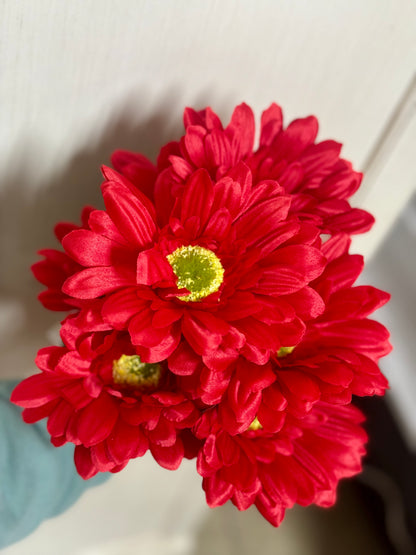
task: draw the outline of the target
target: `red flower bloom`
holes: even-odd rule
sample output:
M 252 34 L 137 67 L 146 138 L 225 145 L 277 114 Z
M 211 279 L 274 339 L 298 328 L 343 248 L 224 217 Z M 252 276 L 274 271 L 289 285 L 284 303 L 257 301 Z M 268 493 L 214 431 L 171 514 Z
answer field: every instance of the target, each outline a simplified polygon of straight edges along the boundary
M 316 142 L 318 125 L 315 117 L 296 120 L 283 129 L 281 109 L 273 103 L 262 115 L 259 147 L 254 149 L 254 116 L 245 103 L 236 108 L 226 128 L 210 108 L 199 112 L 185 110 L 185 133 L 181 140 L 162 147 L 156 166 L 141 155 L 118 150 L 111 158 L 115 169 L 103 168 L 105 181 L 101 187 L 106 210 L 84 209 L 81 226 L 58 224 L 56 234 L 66 252 L 50 249 L 39 252 L 46 258 L 32 266 L 36 278 L 48 288 L 39 297 L 48 309 L 70 311 L 60 327 L 64 346 L 41 349 L 36 360 L 41 373 L 24 380 L 13 392 L 12 401 L 24 408 L 23 418 L 30 423 L 47 417 L 52 444 L 74 443 L 76 468 L 85 479 L 101 471 L 118 472 L 132 459 L 150 450 L 158 463 L 168 469 L 177 469 L 183 457 L 196 458 L 209 506 L 221 505 L 230 499 L 241 511 L 253 504 L 276 527 L 293 503 L 328 505 L 334 503 L 338 480 L 359 472 L 366 439 L 360 412 L 350 405 L 352 395 L 383 394 L 388 383 L 378 368 L 378 359 L 390 351 L 387 329 L 367 317 L 388 300 L 388 294 L 369 286 L 353 286 L 363 266 L 362 257 L 348 254 L 350 235 L 370 228 L 374 219 L 364 211 L 350 207 L 348 199 L 360 185 L 361 177 L 340 155 L 340 145 L 332 141 Z
M 366 434 L 359 424 L 364 416 L 353 406 L 334 406 L 319 402 L 304 419 L 288 417 L 281 431 L 273 434 L 264 431 L 256 420 L 245 433 L 232 436 L 220 427 L 215 408 L 203 414 L 196 428 L 196 435 L 206 440 L 198 455 L 197 468 L 203 479 L 203 485 L 209 507 L 219 506 L 230 500 L 240 510 L 245 510 L 253 504 L 272 525 L 278 526 L 284 517 L 285 511 L 296 503 L 305 506 L 312 504 L 328 507 L 335 502 L 337 485 L 340 479 L 357 474 L 361 469 L 361 459 L 365 452 Z
M 47 290 L 40 293 L 38 297 L 42 304 L 48 309 L 54 311 L 63 311 L 72 310 L 81 306 L 83 302 L 68 296 L 62 290 L 62 286 L 68 277 L 83 268 L 65 253 L 55 249 L 43 249 L 37 252 L 46 258 L 32 265 L 32 271 L 37 280 L 42 284 L 47 286 Z M 64 236 L 74 230 L 85 229 L 88 227 L 88 219 L 90 214 L 93 209 L 87 206 L 82 212 L 81 218 L 83 223 L 81 227 L 71 223 L 61 222 L 55 226 L 55 234 L 60 243 Z
M 197 112 L 190 108 L 186 109 L 184 114 L 185 134 L 179 143 L 169 143 L 159 158 L 159 169 L 165 168 L 157 179 L 156 188 L 169 189 L 173 181 L 181 184 L 198 168 L 206 168 L 213 179 L 219 180 L 232 168 L 241 161 L 245 161 L 252 170 L 254 182 L 266 179 L 276 180 L 292 198 L 290 213 L 295 213 L 303 220 L 318 226 L 323 233 L 334 234 L 343 233 L 354 234 L 369 231 L 375 219 L 367 212 L 350 206 L 347 200 L 360 186 L 362 174 L 354 171 L 350 162 L 340 158 L 341 144 L 331 140 L 316 143 L 319 122 L 313 116 L 293 121 L 284 130 L 281 107 L 273 103 L 262 115 L 259 148 L 253 152 L 255 127 L 253 113 L 246 104 L 240 104 L 234 111 L 229 125 L 224 129 L 220 120 L 210 108 Z
M 207 405 L 219 405 L 219 418 L 223 427 L 232 434 L 244 431 L 256 416 L 266 431 L 275 432 L 281 429 L 286 413 L 302 418 L 319 400 L 337 404 L 350 404 L 352 396 L 383 395 L 388 383 L 378 367 L 378 359 L 391 351 L 388 329 L 367 317 L 387 301 L 390 295 L 371 286 L 352 286 L 363 268 L 362 256 L 348 254 L 348 242 L 339 237 L 328 240 L 322 249 L 329 262 L 322 275 L 311 284 L 317 290 L 325 301 L 326 309 L 320 316 L 307 322 L 305 335 L 297 346 L 280 349 L 266 365 L 258 365 L 240 358 L 225 368 L 208 368 L 198 356 L 182 345 L 178 352 L 181 356 L 172 355 L 170 363 L 171 370 L 180 375 L 180 386 L 190 397 L 201 400 Z
M 326 307 L 324 313 L 308 323 L 307 330 L 301 344 L 293 350 L 292 354 L 280 360 L 284 368 L 297 368 L 308 374 L 319 384 L 322 399 L 329 402 L 344 403 L 350 402 L 351 394 L 360 396 L 373 395 L 382 395 L 389 384 L 378 368 L 378 360 L 391 351 L 388 330 L 380 323 L 368 318 L 373 312 L 385 304 L 390 298 L 389 294 L 374 287 L 365 285 L 353 286 L 365 265 L 361 255 L 350 255 L 345 247 L 342 252 L 337 240 L 333 239 L 323 246 L 323 251 L 328 259 L 328 264 L 324 272 L 313 284 L 313 288 L 324 298 Z
M 132 182 L 140 184 L 139 189 L 151 199 L 153 200 L 154 187 L 158 173 L 157 169 L 146 157 L 139 153 L 134 153 L 120 150 L 113 153 L 111 157 L 111 161 L 114 168 Z
M 194 404 L 177 391 L 171 374 L 160 364 L 143 364 L 129 341 L 128 334 L 113 333 L 109 334 L 90 334 L 83 337 L 77 351 L 62 347 L 48 347 L 39 351 L 36 362 L 42 372 L 24 380 L 13 390 L 11 401 L 24 408 L 23 417 L 26 422 L 32 423 L 46 417 L 48 421 L 47 427 L 54 445 L 59 446 L 69 441 L 76 445 L 74 457 L 77 470 L 83 478 L 90 478 L 100 471 L 117 472 L 126 466 L 130 459 L 141 456 L 149 449 L 157 462 L 165 468 L 174 469 L 178 467 L 184 455 L 182 430 L 192 427 L 198 414 Z
M 89 229 L 74 230 L 64 237 L 63 245 L 69 256 L 84 268 L 67 279 L 62 290 L 74 298 L 89 302 L 86 309 L 91 311 L 91 301 L 109 327 L 128 330 L 140 356 L 147 362 L 157 362 L 181 353 L 181 337 L 212 368 L 224 367 L 240 354 L 257 363 L 264 363 L 282 345 L 297 344 L 305 331 L 304 321 L 318 315 L 323 309 L 322 299 L 307 285 L 319 276 L 325 266 L 325 259 L 320 252 L 318 230 L 308 224 L 300 224 L 296 217 L 287 218 L 291 200 L 275 182 L 265 181 L 253 186 L 249 169 L 242 163 L 227 177 L 214 184 L 205 169 L 197 171 L 177 193 L 175 199 L 155 190 L 155 204 L 124 178 L 112 170 L 104 169 L 107 179 L 102 188 L 107 211 L 93 211 L 89 218 Z
M 155 197 L 158 217 L 166 213 L 167 207 L 175 201 L 178 186 L 182 187 L 196 169 L 206 167 L 214 181 L 222 178 L 243 160 L 251 167 L 254 183 L 269 179 L 276 180 L 291 197 L 289 212 L 319 227 L 321 232 L 332 234 L 345 233 L 349 234 L 367 231 L 375 219 L 365 211 L 350 207 L 347 200 L 359 187 L 363 175 L 354 171 L 350 163 L 339 158 L 340 144 L 333 141 L 315 142 L 318 126 L 316 118 L 312 117 L 296 120 L 283 130 L 281 108 L 274 103 L 262 114 L 261 124 L 260 147 L 254 152 L 254 117 L 250 108 L 243 103 L 235 109 L 229 125 L 224 129 L 220 120 L 210 108 L 197 112 L 187 107 L 184 117 L 186 132 L 179 143 L 173 142 L 161 148 L 157 168 L 141 154 L 117 150 L 112 157 L 113 166 L 131 181 L 140 190 L 153 201 Z M 61 292 L 63 281 L 79 269 L 77 263 L 57 250 L 42 250 L 46 260 L 34 265 L 33 270 L 38 280 L 48 286 L 48 290 L 40 294 L 41 302 L 50 310 L 68 310 L 81 303 Z M 60 224 L 57 230 L 59 239 L 76 227 L 71 224 Z M 87 227 L 87 221 L 85 217 L 83 228 Z

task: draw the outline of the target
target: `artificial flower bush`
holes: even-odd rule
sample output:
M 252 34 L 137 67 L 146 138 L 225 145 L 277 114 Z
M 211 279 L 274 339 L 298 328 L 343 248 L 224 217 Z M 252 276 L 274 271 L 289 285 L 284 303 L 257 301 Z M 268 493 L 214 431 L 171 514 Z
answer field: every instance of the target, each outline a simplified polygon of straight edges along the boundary
M 349 253 L 350 235 L 367 231 L 374 221 L 370 213 L 351 207 L 347 199 L 358 189 L 362 176 L 340 157 L 340 144 L 333 141 L 316 142 L 318 125 L 315 117 L 296 120 L 283 129 L 281 108 L 274 104 L 262 114 L 259 146 L 254 148 L 254 116 L 248 105 L 237 106 L 226 128 L 210 108 L 202 111 L 184 110 L 185 136 L 162 147 L 156 166 L 140 154 L 117 150 L 112 157 L 113 168 L 103 167 L 102 192 L 106 210 L 83 209 L 81 226 L 61 222 L 54 231 L 63 248 L 40 251 L 44 258 L 33 266 L 34 275 L 46 288 L 39 297 L 47 309 L 68 312 L 60 327 L 63 346 L 40 349 L 36 362 L 41 372 L 26 379 L 13 390 L 12 401 L 24 408 L 23 419 L 30 423 L 47 417 L 51 441 L 56 447 L 68 442 L 75 444 L 75 465 L 86 480 L 99 472 L 119 472 L 128 462 L 149 450 L 161 467 L 176 469 L 184 457 L 196 460 L 209 506 L 218 506 L 230 500 L 242 511 L 253 505 L 276 527 L 293 503 L 333 505 L 339 479 L 359 473 L 366 442 L 362 413 L 351 405 L 352 395 L 382 395 L 388 385 L 377 364 L 390 350 L 387 329 L 368 317 L 390 297 L 372 286 L 353 286 L 363 267 L 363 257 Z

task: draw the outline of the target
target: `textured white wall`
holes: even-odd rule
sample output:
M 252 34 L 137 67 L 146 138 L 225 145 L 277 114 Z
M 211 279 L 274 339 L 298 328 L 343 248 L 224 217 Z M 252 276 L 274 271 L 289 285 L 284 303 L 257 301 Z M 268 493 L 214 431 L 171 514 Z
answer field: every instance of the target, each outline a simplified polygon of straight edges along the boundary
M 295 0 L 75 0 L 64 2 L 57 0 L 20 0 L 2 2 L 1 96 L 2 116 L 0 151 L 19 160 L 23 148 L 32 151 L 37 159 L 34 174 L 49 172 L 69 159 L 74 151 L 100 137 L 109 123 L 127 112 L 136 123 L 160 115 L 177 124 L 184 104 L 200 105 L 211 104 L 223 114 L 228 114 L 235 103 L 245 99 L 258 110 L 274 100 L 282 103 L 289 115 L 316 113 L 322 122 L 323 136 L 334 136 L 345 142 L 347 153 L 358 166 L 362 165 L 414 71 L 416 52 L 415 38 L 416 6 L 412 0 Z

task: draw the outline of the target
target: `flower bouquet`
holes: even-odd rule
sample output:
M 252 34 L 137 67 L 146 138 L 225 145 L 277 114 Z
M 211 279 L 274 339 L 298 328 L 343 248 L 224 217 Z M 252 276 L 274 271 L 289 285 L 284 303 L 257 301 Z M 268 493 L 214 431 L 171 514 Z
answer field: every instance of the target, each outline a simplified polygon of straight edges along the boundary
M 362 177 L 340 154 L 341 145 L 331 140 L 316 142 L 318 123 L 314 116 L 295 120 L 284 129 L 281 108 L 274 103 L 262 114 L 259 144 L 254 148 L 255 124 L 252 110 L 245 103 L 236 108 L 226 128 L 212 109 L 184 111 L 185 134 L 181 138 L 162 147 L 155 165 L 138 153 L 116 151 L 112 157 L 112 168 L 104 167 L 102 188 L 105 210 L 84 207 L 81 226 L 62 222 L 54 229 L 63 249 L 42 249 L 43 259 L 32 266 L 35 276 L 47 288 L 38 296 L 47 309 L 67 312 L 60 331 L 63 345 L 41 348 L 35 361 L 41 372 L 22 381 L 13 392 L 11 400 L 24 408 L 23 419 L 30 424 L 46 417 L 52 445 L 75 444 L 74 461 L 79 474 L 87 480 L 99 472 L 119 472 L 133 459 L 150 451 L 158 465 L 174 471 L 184 458 L 195 459 L 209 506 L 215 507 L 229 500 L 242 511 L 253 505 L 275 527 L 283 520 L 285 509 L 297 504 L 333 505 L 339 480 L 359 473 L 366 442 L 362 413 L 350 403 L 353 396 L 382 395 L 388 384 L 377 363 L 390 349 L 387 329 L 368 317 L 390 297 L 372 286 L 352 286 L 363 268 L 363 257 L 349 253 L 350 236 L 370 229 L 374 217 L 362 210 L 351 207 L 347 199 L 358 189 Z

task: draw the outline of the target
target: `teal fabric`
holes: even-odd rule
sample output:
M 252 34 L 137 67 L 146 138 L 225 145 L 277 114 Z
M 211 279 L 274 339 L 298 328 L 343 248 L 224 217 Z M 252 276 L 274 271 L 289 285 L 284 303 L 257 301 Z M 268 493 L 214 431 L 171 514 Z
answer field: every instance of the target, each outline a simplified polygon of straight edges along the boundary
M 85 482 L 76 472 L 73 460 L 74 446 L 69 444 L 56 448 L 50 444 L 45 422 L 29 425 L 22 421 L 20 409 L 9 402 L 9 398 L 15 382 L 0 382 L 0 549 L 23 538 L 31 532 L 44 520 L 64 511 L 89 487 L 103 482 L 109 477 L 108 473 L 97 476 Z

